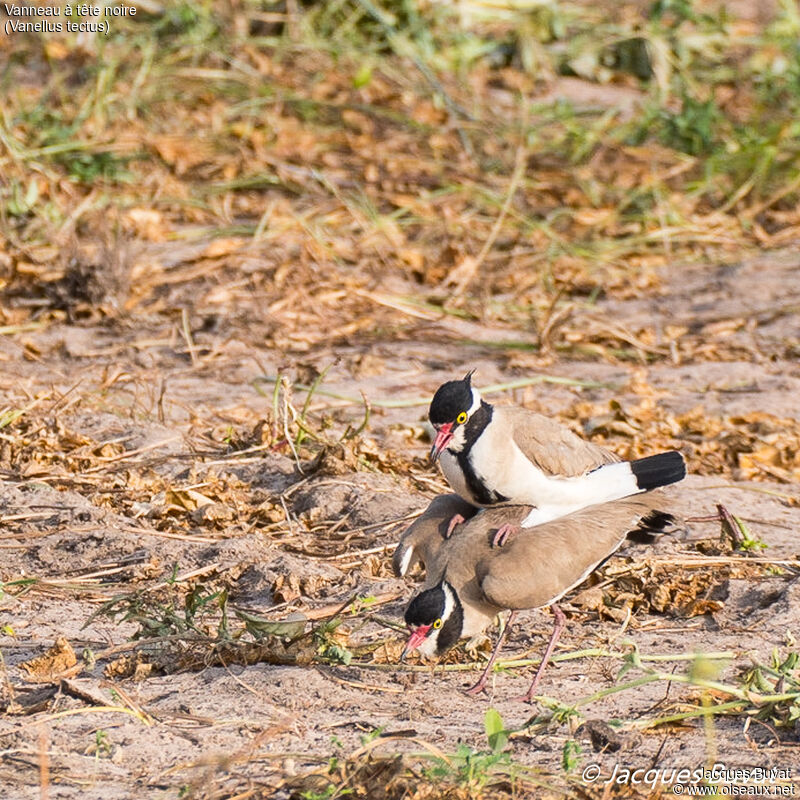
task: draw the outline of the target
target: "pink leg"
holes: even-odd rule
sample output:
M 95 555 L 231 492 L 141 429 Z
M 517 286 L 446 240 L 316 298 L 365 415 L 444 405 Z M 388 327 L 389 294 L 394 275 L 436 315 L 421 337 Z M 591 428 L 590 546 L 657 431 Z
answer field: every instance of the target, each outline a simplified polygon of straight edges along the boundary
M 503 546 L 511 535 L 519 532 L 520 528 L 519 526 L 506 523 L 501 526 L 496 532 L 492 541 L 492 547 L 499 547 Z
M 457 526 L 465 522 L 465 518 L 460 514 L 456 514 L 450 519 L 445 536 L 446 539 L 449 539 Z
M 512 611 L 509 616 L 503 628 L 498 635 L 498 639 L 485 668 L 477 683 L 465 691 L 470 695 L 477 695 L 484 690 L 494 663 L 501 649 L 504 638 L 517 613 L 516 611 Z
M 522 702 L 531 702 L 534 696 L 535 691 L 547 665 L 557 642 L 566 624 L 566 618 L 563 612 L 558 605 L 554 604 L 550 607 L 554 617 L 554 627 L 551 636 L 536 673 L 528 691 L 525 695 L 517 699 Z

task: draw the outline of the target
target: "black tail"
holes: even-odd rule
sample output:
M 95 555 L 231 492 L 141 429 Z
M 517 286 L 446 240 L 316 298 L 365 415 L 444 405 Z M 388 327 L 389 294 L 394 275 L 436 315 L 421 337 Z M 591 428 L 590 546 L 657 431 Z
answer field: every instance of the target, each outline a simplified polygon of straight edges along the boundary
M 635 529 L 628 532 L 627 537 L 629 541 L 640 544 L 651 544 L 665 533 L 671 533 L 680 528 L 679 521 L 673 514 L 658 510 L 652 510 L 641 519 Z
M 677 451 L 673 450 L 629 462 L 631 470 L 637 482 L 639 489 L 646 491 L 668 485 L 682 480 L 686 475 L 686 468 L 683 456 Z
M 652 510 L 641 519 L 638 526 L 640 530 L 648 531 L 654 533 L 661 533 L 668 529 L 673 528 L 679 525 L 678 519 L 673 514 L 659 510 Z

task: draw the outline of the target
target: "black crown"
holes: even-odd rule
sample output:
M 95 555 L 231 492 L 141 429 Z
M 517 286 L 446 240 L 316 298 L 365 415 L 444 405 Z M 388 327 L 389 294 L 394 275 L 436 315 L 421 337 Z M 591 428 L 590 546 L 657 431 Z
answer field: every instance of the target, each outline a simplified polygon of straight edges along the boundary
M 454 421 L 461 411 L 468 411 L 472 404 L 471 378 L 474 371 L 470 371 L 463 379 L 446 382 L 437 390 L 430 405 L 429 412 L 430 422 L 435 425 L 439 425 Z

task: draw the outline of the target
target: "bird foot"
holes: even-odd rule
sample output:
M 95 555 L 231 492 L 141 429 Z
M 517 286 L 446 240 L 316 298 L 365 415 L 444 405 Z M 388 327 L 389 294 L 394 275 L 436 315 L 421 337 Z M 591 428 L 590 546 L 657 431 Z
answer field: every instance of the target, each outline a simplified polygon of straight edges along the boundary
M 465 518 L 460 514 L 456 514 L 450 519 L 445 535 L 445 539 L 449 539 L 452 535 L 456 527 L 461 524 L 465 522 Z
M 525 694 L 514 698 L 515 702 L 528 703 L 533 702 L 536 695 L 540 675 L 537 675 L 528 690 Z
M 518 526 L 506 523 L 501 526 L 496 532 L 492 541 L 492 547 L 501 547 L 505 545 L 510 536 L 519 532 L 520 528 Z
M 487 681 L 485 678 L 481 678 L 478 682 L 469 688 L 464 690 L 464 693 L 470 696 L 474 697 L 486 692 L 486 687 Z

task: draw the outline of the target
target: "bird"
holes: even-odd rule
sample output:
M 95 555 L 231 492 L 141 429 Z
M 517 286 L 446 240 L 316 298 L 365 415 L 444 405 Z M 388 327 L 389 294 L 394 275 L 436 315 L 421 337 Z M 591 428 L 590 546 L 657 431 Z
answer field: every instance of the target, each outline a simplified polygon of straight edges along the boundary
M 462 638 L 474 637 L 482 633 L 502 611 L 512 611 L 479 681 L 467 691 L 472 695 L 483 691 L 507 630 L 517 610 L 550 606 L 554 616 L 554 629 L 529 689 L 522 699 L 530 702 L 567 620 L 557 602 L 617 550 L 630 532 L 656 535 L 674 521 L 674 516 L 656 508 L 661 498 L 656 494 L 637 495 L 581 509 L 561 518 L 521 530 L 502 546 L 493 546 L 494 530 L 503 525 L 520 522 L 531 509 L 526 506 L 501 506 L 478 511 L 455 493 L 436 497 L 422 515 L 405 532 L 395 550 L 392 563 L 396 575 L 405 576 L 413 564 L 421 560 L 427 575 L 421 591 L 411 600 L 403 614 L 409 635 L 400 660 L 415 650 L 427 658 L 441 657 Z M 447 525 L 454 514 L 470 515 L 457 536 L 447 536 Z
M 607 449 L 582 439 L 561 423 L 529 410 L 517 407 L 495 407 L 484 400 L 472 383 L 473 370 L 462 379 L 449 381 L 441 385 L 435 393 L 429 407 L 429 419 L 436 432 L 430 455 L 433 461 L 439 460 L 444 475 L 451 488 L 472 506 L 489 507 L 503 504 L 532 506 L 522 523 L 522 527 L 535 526 L 585 507 L 645 492 L 680 481 L 686 476 L 685 461 L 680 452 L 673 450 L 625 462 Z M 448 527 L 448 536 L 463 520 L 461 514 L 455 514 Z M 500 543 L 515 527 L 510 524 L 497 533 Z

